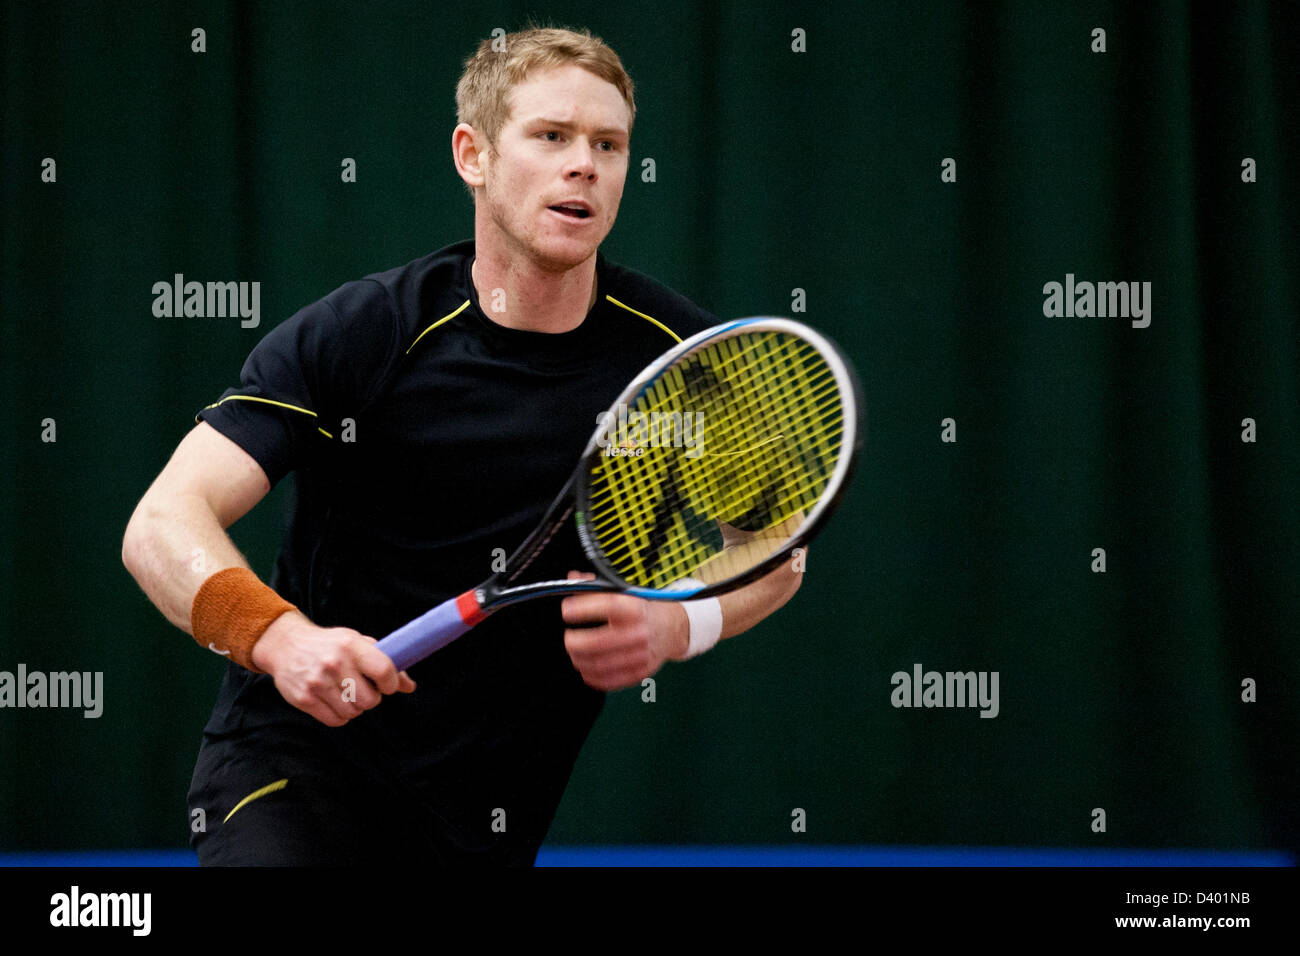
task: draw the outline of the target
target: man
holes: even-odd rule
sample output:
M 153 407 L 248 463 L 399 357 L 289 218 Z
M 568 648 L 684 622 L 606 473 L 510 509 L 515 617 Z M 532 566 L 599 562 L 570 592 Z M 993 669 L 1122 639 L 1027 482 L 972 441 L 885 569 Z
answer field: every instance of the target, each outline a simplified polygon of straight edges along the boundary
M 452 159 L 475 201 L 475 239 L 342 287 L 280 325 L 252 351 L 238 386 L 206 409 L 139 504 L 124 536 L 123 561 L 164 616 L 231 662 L 199 752 L 189 809 L 203 808 L 208 827 L 192 840 L 203 864 L 365 863 L 414 856 L 446 863 L 532 863 L 605 692 L 636 685 L 670 659 L 682 659 L 752 625 L 787 601 L 800 576 L 784 568 L 733 594 L 691 606 L 596 594 L 535 601 L 499 612 L 468 636 L 400 675 L 373 641 L 442 600 L 476 583 L 531 530 L 572 469 L 596 420 L 643 365 L 714 319 L 657 282 L 606 261 L 597 249 L 614 224 L 625 180 L 635 108 L 631 82 L 614 52 L 590 34 L 546 29 L 509 35 L 502 53 L 483 43 L 458 84 Z M 295 474 L 295 505 L 270 588 L 258 581 L 224 531 L 290 471 Z M 583 561 L 575 536 L 555 541 L 552 562 L 537 573 L 562 576 Z

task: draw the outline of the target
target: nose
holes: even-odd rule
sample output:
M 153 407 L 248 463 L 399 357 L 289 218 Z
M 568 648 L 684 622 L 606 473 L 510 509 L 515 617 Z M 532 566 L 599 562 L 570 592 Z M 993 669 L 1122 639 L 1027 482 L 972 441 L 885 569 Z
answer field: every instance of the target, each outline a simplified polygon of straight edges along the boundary
M 596 173 L 591 147 L 585 140 L 578 138 L 566 159 L 565 177 L 571 179 L 585 179 L 589 181 L 594 181 Z

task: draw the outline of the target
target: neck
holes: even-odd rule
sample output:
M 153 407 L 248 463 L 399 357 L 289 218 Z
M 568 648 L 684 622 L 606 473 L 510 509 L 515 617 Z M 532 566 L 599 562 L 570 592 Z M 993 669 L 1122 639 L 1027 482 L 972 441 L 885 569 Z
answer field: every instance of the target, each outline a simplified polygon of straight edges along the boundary
M 478 252 L 470 270 L 483 314 L 499 325 L 522 330 L 555 333 L 570 331 L 581 324 L 597 299 L 595 255 L 575 266 L 558 272 L 544 270 L 527 260 L 508 260 L 483 250 Z

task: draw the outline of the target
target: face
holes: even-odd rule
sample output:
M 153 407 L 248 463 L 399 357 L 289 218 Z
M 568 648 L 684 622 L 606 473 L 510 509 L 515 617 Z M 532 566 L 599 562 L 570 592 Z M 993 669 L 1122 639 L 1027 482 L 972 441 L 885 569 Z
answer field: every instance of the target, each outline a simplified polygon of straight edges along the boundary
M 614 225 L 628 169 L 629 109 L 615 86 L 576 66 L 564 66 L 536 74 L 512 89 L 510 118 L 482 158 L 484 185 L 476 214 L 480 250 L 487 243 L 508 256 L 524 256 L 545 270 L 568 270 L 590 259 Z

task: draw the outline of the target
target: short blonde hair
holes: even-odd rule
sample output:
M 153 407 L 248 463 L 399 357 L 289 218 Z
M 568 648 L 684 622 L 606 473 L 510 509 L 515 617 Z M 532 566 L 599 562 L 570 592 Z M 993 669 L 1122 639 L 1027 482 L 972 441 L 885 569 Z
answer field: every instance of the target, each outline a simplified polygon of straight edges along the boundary
M 598 37 L 585 30 L 534 27 L 500 37 L 485 39 L 467 61 L 456 90 L 458 122 L 467 124 L 484 133 L 491 144 L 510 118 L 511 106 L 509 95 L 514 86 L 525 81 L 535 71 L 570 65 L 575 65 L 610 83 L 618 89 L 629 109 L 629 132 L 635 116 L 634 85 L 616 53 Z

